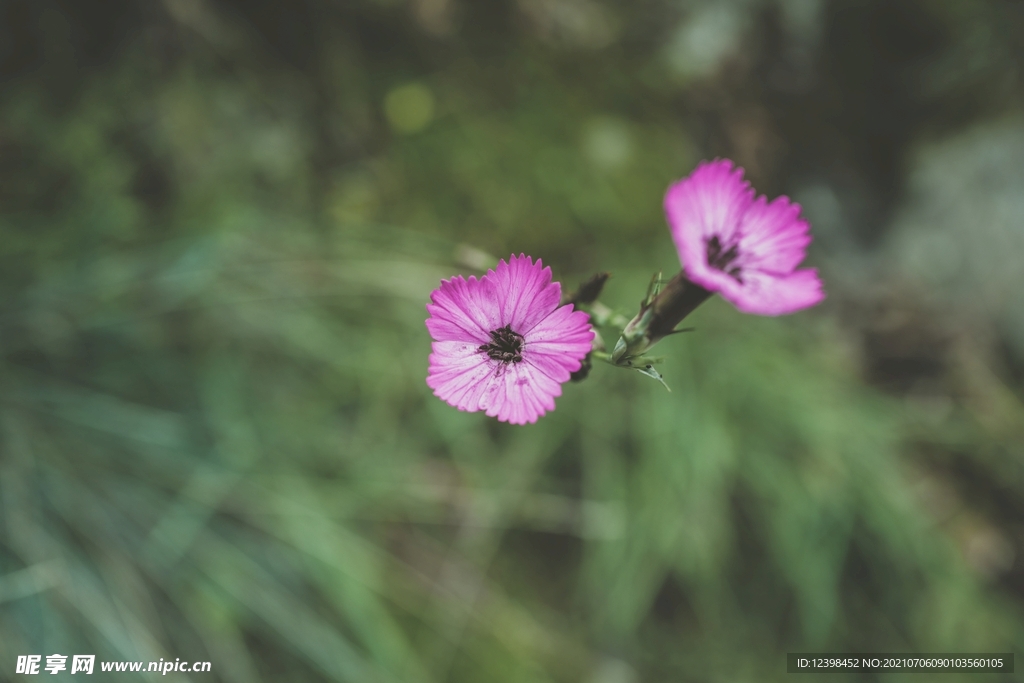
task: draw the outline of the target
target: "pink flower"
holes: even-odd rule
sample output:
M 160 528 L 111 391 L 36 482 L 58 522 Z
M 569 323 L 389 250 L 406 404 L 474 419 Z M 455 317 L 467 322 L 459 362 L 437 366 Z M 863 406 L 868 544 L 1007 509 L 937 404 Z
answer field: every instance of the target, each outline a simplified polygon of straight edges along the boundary
M 664 205 L 673 238 L 688 279 L 709 291 L 717 292 L 743 312 L 765 315 L 787 314 L 815 305 L 825 298 L 816 269 L 797 269 L 811 240 L 808 223 L 800 217 L 800 207 L 783 195 L 768 203 L 764 196 L 755 198 L 755 192 L 743 177 L 743 170 L 726 159 L 701 163 L 689 177 L 672 185 L 666 193 Z
M 573 310 L 573 305 L 559 306 L 561 291 L 559 283 L 551 281 L 551 270 L 523 255 L 517 259 L 514 255 L 478 280 L 473 276 L 466 280 L 459 276 L 446 280 L 431 295 L 426 325 L 433 339 L 427 382 L 437 396 L 458 409 L 471 412 L 482 410 L 489 416 L 514 424 L 532 423 L 555 406 L 554 398 L 561 394 L 561 384 L 580 368 L 582 360 L 590 350 L 594 336 L 587 313 Z

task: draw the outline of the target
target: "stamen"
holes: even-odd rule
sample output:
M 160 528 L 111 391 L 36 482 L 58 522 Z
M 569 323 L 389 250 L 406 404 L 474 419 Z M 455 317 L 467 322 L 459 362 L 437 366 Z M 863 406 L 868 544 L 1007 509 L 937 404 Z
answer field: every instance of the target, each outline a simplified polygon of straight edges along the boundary
M 485 353 L 492 359 L 506 364 L 522 362 L 522 350 L 524 342 L 523 336 L 512 330 L 510 324 L 506 326 L 490 331 L 491 342 L 480 346 L 478 350 Z
M 722 245 L 719 237 L 716 235 L 707 240 L 707 261 L 710 266 L 726 273 L 742 284 L 741 270 L 738 265 L 730 267 L 728 266 L 739 257 L 738 245 L 734 243 L 727 249 L 723 251 Z

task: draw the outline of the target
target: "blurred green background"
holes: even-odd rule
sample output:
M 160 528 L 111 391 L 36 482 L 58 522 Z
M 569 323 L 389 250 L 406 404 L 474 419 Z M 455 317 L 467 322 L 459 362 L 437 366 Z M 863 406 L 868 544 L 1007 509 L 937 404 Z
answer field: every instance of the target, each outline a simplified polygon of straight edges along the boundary
M 0 0 L 0 680 L 13 680 L 18 654 L 96 654 L 99 660 L 210 660 L 213 672 L 159 680 L 230 681 L 683 683 L 787 680 L 785 652 L 1024 652 L 1024 3 L 1012 0 L 313 0 Z M 698 330 L 660 344 L 671 393 L 639 374 L 598 365 L 584 383 L 567 385 L 555 412 L 522 428 L 450 409 L 426 388 L 425 302 L 440 279 L 514 252 L 542 258 L 569 288 L 599 269 L 613 272 L 604 300 L 631 317 L 651 273 L 679 268 L 660 207 L 665 187 L 711 156 L 735 158 L 761 192 L 794 196 L 815 227 L 810 263 L 820 268 L 830 297 L 821 307 L 779 320 L 745 316 L 715 299 L 690 318 Z M 807 680 L 922 681 L 921 676 L 839 674 Z M 1024 680 L 1001 675 L 942 674 L 944 682 Z

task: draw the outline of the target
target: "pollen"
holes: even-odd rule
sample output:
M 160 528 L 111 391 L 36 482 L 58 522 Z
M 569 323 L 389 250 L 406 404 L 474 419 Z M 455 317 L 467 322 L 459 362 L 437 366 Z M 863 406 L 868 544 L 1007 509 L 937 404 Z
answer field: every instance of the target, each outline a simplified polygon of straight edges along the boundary
M 480 346 L 479 351 L 486 353 L 490 358 L 505 364 L 522 362 L 522 351 L 524 343 L 523 336 L 512 330 L 510 324 L 500 328 L 490 331 L 491 342 Z
M 708 265 L 724 272 L 731 276 L 742 284 L 741 271 L 739 265 L 729 266 L 739 257 L 739 251 L 737 245 L 733 244 L 727 249 L 723 250 L 721 242 L 717 235 L 708 239 L 706 248 Z

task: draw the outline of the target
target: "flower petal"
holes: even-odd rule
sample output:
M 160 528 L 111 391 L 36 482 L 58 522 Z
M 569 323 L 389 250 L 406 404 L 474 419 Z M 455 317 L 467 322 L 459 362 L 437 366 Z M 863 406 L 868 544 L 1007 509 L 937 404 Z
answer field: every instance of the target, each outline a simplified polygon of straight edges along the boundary
M 774 316 L 792 313 L 820 303 L 825 297 L 821 282 L 816 269 L 802 269 L 790 274 L 782 275 L 755 270 L 744 270 L 742 284 L 733 280 L 724 287 L 718 290 L 721 295 L 743 312 L 762 315 Z
M 469 344 L 457 342 L 434 342 L 427 382 L 437 396 L 459 410 L 470 411 L 485 410 L 487 415 L 512 424 L 532 423 L 555 407 L 554 398 L 561 395 L 561 383 L 531 363 L 500 364 L 490 360 Z
M 494 270 L 488 271 L 485 279 L 493 283 L 494 291 L 500 310 L 501 325 L 510 325 L 513 330 L 524 336 L 540 321 L 558 307 L 561 296 L 560 284 L 553 281 L 550 267 L 544 267 L 540 258 L 535 264 L 531 258 L 521 254 L 518 258 L 513 254 L 506 263 L 503 259 Z
M 480 409 L 480 398 L 488 388 L 494 374 L 496 365 L 472 343 L 449 341 L 433 342 L 426 384 L 434 390 L 434 394 L 458 409 L 472 412 Z
M 724 246 L 735 242 L 742 217 L 753 199 L 754 193 L 748 182 L 743 179 L 743 168 L 735 167 L 729 159 L 701 163 L 690 176 L 672 185 L 665 195 L 664 206 L 671 233 L 684 268 L 689 276 L 709 269 L 707 262 L 707 241 L 716 236 Z
M 485 277 L 478 281 L 473 275 L 467 281 L 458 275 L 448 280 L 442 280 L 439 288 L 431 293 L 431 303 L 426 307 L 430 316 L 425 323 L 435 341 L 475 341 L 478 345 L 489 340 L 489 332 L 502 326 L 500 322 L 500 310 L 493 284 Z
M 591 349 L 595 334 L 589 322 L 589 315 L 581 311 L 574 311 L 570 304 L 559 308 L 536 326 L 525 339 L 524 358 L 557 382 L 568 381 L 570 373 L 579 370 L 582 360 Z
M 807 247 L 811 241 L 808 222 L 800 217 L 800 205 L 790 201 L 788 197 L 780 196 L 768 204 L 764 196 L 760 196 L 748 208 L 741 221 L 739 247 L 740 257 L 737 262 L 742 270 L 751 267 L 762 271 L 783 274 L 791 273 L 805 257 Z
M 512 424 L 523 424 L 536 422 L 538 418 L 555 407 L 554 398 L 561 395 L 561 384 L 526 363 L 517 363 L 504 366 L 504 371 L 498 373 L 494 382 L 490 384 L 484 398 L 480 402 L 481 408 L 485 408 L 487 415 Z

